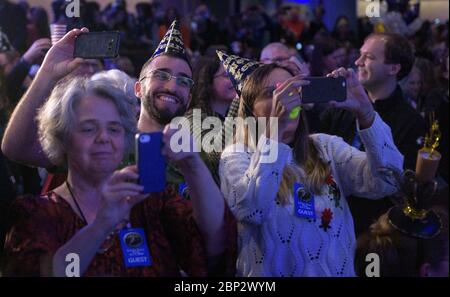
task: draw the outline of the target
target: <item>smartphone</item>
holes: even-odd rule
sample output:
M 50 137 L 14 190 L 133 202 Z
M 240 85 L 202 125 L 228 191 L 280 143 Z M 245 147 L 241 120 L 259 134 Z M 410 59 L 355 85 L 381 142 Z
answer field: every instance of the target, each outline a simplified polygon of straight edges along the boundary
M 136 147 L 136 158 L 139 174 L 139 184 L 144 187 L 144 193 L 155 193 L 164 191 L 166 187 L 166 161 L 161 151 L 163 145 L 161 132 L 154 133 L 139 133 L 135 135 Z
M 304 79 L 311 83 L 302 87 L 302 103 L 326 103 L 330 101 L 334 101 L 341 102 L 347 100 L 347 87 L 345 78 L 341 77 L 336 78 L 328 77 L 308 77 Z
M 83 33 L 78 36 L 75 41 L 74 57 L 78 57 L 86 59 L 96 59 L 115 58 L 119 55 L 120 37 L 120 33 L 116 31 L 107 31 L 103 32 L 93 32 Z

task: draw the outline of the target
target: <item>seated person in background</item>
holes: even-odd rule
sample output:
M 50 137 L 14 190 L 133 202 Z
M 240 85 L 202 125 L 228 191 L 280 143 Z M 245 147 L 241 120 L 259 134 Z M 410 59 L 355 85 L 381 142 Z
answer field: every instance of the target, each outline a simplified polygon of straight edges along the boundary
M 269 44 L 263 48 L 260 57 L 260 63 L 267 64 L 276 63 L 289 68 L 296 74 L 302 73 L 306 76 L 308 76 L 310 72 L 309 70 L 309 66 L 305 63 L 300 62 L 299 58 L 292 54 L 292 51 L 284 44 L 280 42 L 275 42 Z
M 287 61 L 291 58 L 290 52 L 288 47 L 285 44 L 278 42 L 274 43 L 271 43 L 265 46 L 262 51 L 261 53 L 260 60 L 261 63 L 268 64 Z
M 355 276 L 353 261 L 356 242 L 352 217 L 345 198 L 350 194 L 376 199 L 395 192 L 394 180 L 379 171 L 383 166 L 401 171 L 403 159 L 393 142 L 390 130 L 374 110 L 364 90 L 352 70 L 340 69 L 332 73 L 333 77 L 342 76 L 346 78 L 348 87 L 348 98 L 345 102 L 332 104 L 350 110 L 358 120 L 358 133 L 368 149 L 365 153 L 353 148 L 338 137 L 322 134 L 309 135 L 304 114 L 301 110 L 300 87 L 309 83 L 298 76 L 294 76 L 288 69 L 275 64 L 261 66 L 256 62 L 218 52 L 219 56 L 229 75 L 234 77 L 235 86 L 241 98 L 239 118 L 256 117 L 268 120 L 271 116 L 278 120 L 278 128 L 269 124 L 265 127 L 259 127 L 259 134 L 252 133 L 243 125 L 237 125 L 234 144 L 226 148 L 221 157 L 219 170 L 221 182 L 221 189 L 231 210 L 238 221 L 238 251 L 237 274 L 243 276 Z
M 415 64 L 410 73 L 400 82 L 400 86 L 404 95 L 405 99 L 411 106 L 415 110 L 420 113 L 420 107 L 419 105 L 421 101 L 420 96 L 422 95 L 423 77 L 421 72 Z

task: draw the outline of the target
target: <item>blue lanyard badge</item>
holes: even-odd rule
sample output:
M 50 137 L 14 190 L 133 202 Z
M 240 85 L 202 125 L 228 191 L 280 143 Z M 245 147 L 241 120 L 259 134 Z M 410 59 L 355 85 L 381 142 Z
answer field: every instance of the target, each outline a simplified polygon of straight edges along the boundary
M 316 218 L 315 212 L 314 195 L 306 190 L 303 184 L 295 183 L 294 186 L 294 192 L 295 210 L 295 214 L 299 217 L 314 219 Z
M 179 195 L 185 199 L 189 200 L 190 198 L 189 188 L 188 187 L 186 183 L 180 183 L 178 187 L 178 189 Z
M 120 240 L 125 263 L 125 267 L 151 266 L 152 262 L 143 228 L 125 228 L 120 231 Z

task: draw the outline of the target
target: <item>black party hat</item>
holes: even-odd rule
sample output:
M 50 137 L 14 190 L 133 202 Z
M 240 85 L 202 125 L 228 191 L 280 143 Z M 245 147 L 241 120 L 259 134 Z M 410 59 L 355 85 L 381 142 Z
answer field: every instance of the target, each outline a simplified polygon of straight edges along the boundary
M 1 26 L 0 28 L 0 53 L 7 52 L 13 49 L 13 48 L 7 36 L 1 29 Z
M 440 217 L 431 208 L 433 199 L 437 189 L 437 182 L 421 183 L 417 183 L 414 171 L 406 170 L 402 176 L 397 175 L 397 181 L 400 186 L 400 190 L 397 195 L 399 197 L 394 201 L 396 206 L 392 207 L 388 212 L 389 223 L 396 229 L 401 232 L 410 236 L 423 239 L 429 239 L 439 234 L 442 227 L 442 223 Z
M 153 54 L 151 58 L 152 59 L 164 54 L 169 53 L 185 60 L 189 63 L 188 57 L 187 57 L 185 48 L 178 22 L 177 20 L 174 20 L 163 38 Z
M 240 57 L 235 55 L 228 55 L 221 51 L 216 51 L 219 58 L 235 88 L 237 93 L 240 95 L 243 86 L 245 81 L 250 74 L 255 70 L 262 65 L 258 62 L 245 58 Z

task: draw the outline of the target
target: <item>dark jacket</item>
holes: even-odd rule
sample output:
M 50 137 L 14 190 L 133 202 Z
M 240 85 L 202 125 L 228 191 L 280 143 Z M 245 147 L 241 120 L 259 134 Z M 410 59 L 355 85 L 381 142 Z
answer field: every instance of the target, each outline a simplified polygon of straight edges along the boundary
M 401 89 L 398 85 L 396 89 L 388 98 L 374 102 L 374 108 L 383 120 L 391 129 L 394 141 L 398 149 L 404 156 L 404 167 L 414 170 L 417 156 L 417 152 L 421 146 L 419 140 L 426 135 L 426 126 L 423 119 L 404 99 Z M 389 199 L 371 200 L 351 196 L 347 198 L 354 219 L 356 236 L 367 230 L 372 223 L 382 214 L 388 210 L 393 204 Z M 355 144 L 356 126 L 356 119 L 352 113 L 341 109 L 327 109 L 321 116 L 321 132 L 342 137 L 349 144 Z M 361 144 L 358 148 L 363 151 L 365 149 Z
M 404 99 L 401 89 L 398 85 L 396 89 L 388 98 L 383 100 L 379 100 L 374 103 L 374 108 L 386 124 L 391 128 L 394 141 L 398 149 L 405 157 L 404 167 L 410 169 L 414 170 L 417 156 L 417 151 L 421 148 L 420 139 L 425 136 L 426 130 L 426 126 L 423 119 Z M 328 109 L 321 116 L 321 132 L 342 137 L 347 143 L 352 144 L 356 134 L 356 122 L 355 118 L 351 112 L 340 109 Z M 359 149 L 363 149 L 361 146 Z

